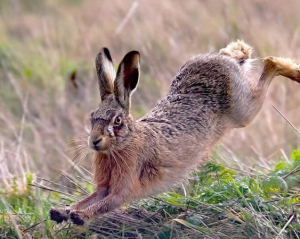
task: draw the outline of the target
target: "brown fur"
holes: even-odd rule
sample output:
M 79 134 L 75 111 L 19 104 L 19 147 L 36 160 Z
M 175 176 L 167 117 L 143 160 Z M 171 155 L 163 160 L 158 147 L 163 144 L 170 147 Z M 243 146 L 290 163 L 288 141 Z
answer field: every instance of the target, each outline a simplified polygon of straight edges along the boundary
M 251 56 L 253 51 L 252 47 L 251 47 L 243 41 L 242 40 L 238 40 L 235 42 L 233 42 L 227 45 L 227 47 L 220 50 L 220 54 L 222 55 L 226 55 L 230 57 L 234 58 L 238 60 L 245 60 L 251 58 Z
M 205 160 L 207 155 L 215 144 L 225 133 L 234 128 L 246 126 L 253 120 L 261 108 L 270 82 L 276 75 L 282 75 L 300 83 L 300 74 L 299 65 L 288 59 L 270 57 L 264 58 L 264 68 L 260 79 L 256 80 L 251 78 L 247 72 L 245 65 L 251 56 L 252 48 L 242 41 L 238 41 L 230 44 L 218 54 L 207 54 L 195 56 L 183 65 L 173 81 L 169 92 L 154 108 L 143 117 L 135 122 L 130 115 L 130 97 L 137 84 L 139 76 L 139 52 L 129 52 L 121 62 L 114 82 L 114 72 L 112 72 L 111 58 L 107 49 L 103 49 L 96 58 L 96 65 L 102 103 L 91 115 L 92 128 L 89 138 L 89 146 L 95 150 L 94 167 L 94 178 L 97 185 L 96 192 L 79 202 L 72 205 L 65 211 L 52 209 L 51 218 L 59 223 L 69 217 L 75 224 L 82 224 L 87 220 L 120 207 L 124 203 L 161 192 L 181 183 L 189 173 Z

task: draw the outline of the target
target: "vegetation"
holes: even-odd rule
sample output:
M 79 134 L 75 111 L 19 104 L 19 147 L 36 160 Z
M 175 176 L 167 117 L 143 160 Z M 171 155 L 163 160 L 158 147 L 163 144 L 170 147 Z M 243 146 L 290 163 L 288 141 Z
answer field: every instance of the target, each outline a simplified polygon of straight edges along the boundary
M 300 155 L 299 151 L 300 135 L 288 123 L 300 129 L 299 112 L 300 95 L 298 84 L 280 78 L 272 83 L 263 108 L 251 126 L 231 132 L 211 156 L 210 163 L 201 166 L 182 187 L 155 197 L 135 202 L 118 211 L 91 222 L 86 229 L 67 224 L 56 225 L 48 219 L 49 208 L 69 204 L 83 195 L 92 191 L 90 154 L 86 147 L 86 130 L 89 126 L 89 112 L 99 104 L 99 98 L 93 60 L 100 47 L 108 46 L 116 63 L 128 51 L 135 49 L 141 51 L 141 79 L 137 90 L 133 95 L 133 112 L 136 119 L 147 112 L 166 91 L 177 69 L 190 57 L 200 52 L 216 51 L 237 38 L 243 39 L 255 48 L 255 58 L 267 55 L 277 55 L 295 58 L 300 56 L 299 1 L 291 0 L 283 8 L 281 0 L 265 0 L 243 1 L 227 1 L 169 0 L 159 1 L 109 0 L 96 1 L 88 0 L 43 0 L 0 1 L 0 238 L 88 238 L 97 235 L 101 238 L 300 238 L 298 221 L 299 211 Z M 272 106 L 276 106 L 286 119 L 276 112 Z
M 122 209 L 90 222 L 86 228 L 75 227 L 68 223 L 57 225 L 49 220 L 48 212 L 51 206 L 65 206 L 85 194 L 91 191 L 93 187 L 88 182 L 90 178 L 82 179 L 70 178 L 65 176 L 73 186 L 58 185 L 53 182 L 39 178 L 32 182 L 32 175 L 27 175 L 28 184 L 22 194 L 17 191 L 18 186 L 16 180 L 12 191 L 8 194 L 2 193 L 0 207 L 1 214 L 0 223 L 0 236 L 4 238 L 38 238 L 42 237 L 55 238 L 89 238 L 96 235 L 100 238 L 218 238 L 299 238 L 300 228 L 298 221 L 300 214 L 298 207 L 300 200 L 299 188 L 300 184 L 300 150 L 295 150 L 292 154 L 290 161 L 279 161 L 272 170 L 266 173 L 262 170 L 249 174 L 225 167 L 220 164 L 210 162 L 201 167 L 181 189 L 159 195 L 158 197 L 136 202 Z M 47 185 L 40 182 L 45 180 Z

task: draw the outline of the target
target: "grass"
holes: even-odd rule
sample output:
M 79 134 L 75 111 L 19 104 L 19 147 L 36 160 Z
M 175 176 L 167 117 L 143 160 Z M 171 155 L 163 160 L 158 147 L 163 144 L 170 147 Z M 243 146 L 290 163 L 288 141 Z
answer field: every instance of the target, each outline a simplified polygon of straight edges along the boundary
M 297 58 L 300 54 L 299 0 L 292 0 L 283 7 L 280 0 L 240 1 L 204 1 L 192 0 L 183 3 L 179 0 L 151 1 L 117 0 L 113 1 L 69 0 L 53 1 L 21 0 L 7 1 L 0 1 L 0 193 L 0 238 L 68 238 L 72 237 L 85 238 L 92 237 L 96 234 L 101 238 L 126 238 L 130 237 L 149 238 L 299 238 L 298 216 L 299 166 L 299 151 L 293 151 L 300 143 L 300 136 L 283 118 L 278 112 L 282 113 L 295 128 L 300 129 L 299 87 L 293 82 L 278 78 L 271 85 L 262 110 L 249 127 L 231 132 L 211 157 L 211 163 L 202 166 L 185 185 L 178 189 L 155 197 L 139 201 L 125 207 L 126 211 L 117 211 L 91 223 L 88 228 L 74 227 L 68 224 L 56 225 L 48 220 L 49 207 L 69 204 L 93 189 L 90 172 L 90 155 L 83 150 L 89 122 L 89 112 L 98 106 L 99 99 L 94 66 L 94 59 L 100 47 L 106 46 L 110 49 L 116 65 L 128 51 L 135 49 L 141 52 L 141 77 L 138 89 L 133 95 L 133 115 L 137 118 L 145 114 L 166 91 L 177 70 L 188 59 L 199 52 L 216 51 L 237 38 L 243 39 L 254 47 L 255 58 L 270 55 Z
M 216 51 L 237 37 L 245 40 L 254 47 L 256 56 L 262 57 L 268 54 L 292 57 L 300 56 L 300 46 L 298 26 L 300 19 L 297 9 L 299 4 L 297 0 L 290 1 L 289 7 L 282 9 L 278 0 L 271 5 L 266 0 L 255 3 L 243 1 L 215 1 L 205 2 L 193 0 L 186 4 L 168 0 L 160 4 L 155 1 L 140 3 L 131 0 L 117 1 L 113 4 L 105 1 L 40 1 L 17 0 L 2 2 L 0 6 L 0 84 L 0 125 L 6 125 L 0 129 L 0 143 L 2 164 L 1 169 L 4 181 L 31 171 L 52 177 L 59 174 L 62 168 L 68 168 L 78 151 L 66 151 L 70 146 L 69 139 L 85 138 L 85 130 L 89 114 L 99 103 L 99 96 L 95 78 L 94 59 L 100 47 L 109 46 L 116 65 L 127 52 L 135 48 L 141 52 L 141 78 L 138 89 L 133 95 L 132 109 L 134 116 L 138 118 L 154 106 L 155 102 L 165 94 L 173 77 L 180 66 L 188 59 L 199 52 Z M 300 142 L 298 135 L 271 106 L 276 106 L 296 127 L 300 128 L 298 104 L 300 100 L 297 86 L 292 82 L 278 78 L 272 83 L 263 108 L 253 123 L 245 129 L 234 131 L 226 137 L 221 157 L 235 157 L 243 160 L 245 166 L 256 164 L 269 168 L 283 153 L 288 155 Z M 133 6 L 134 10 L 125 25 L 124 20 Z M 262 32 L 260 22 L 265 22 L 267 26 Z M 76 89 L 70 79 L 75 75 Z M 274 20 L 281 16 L 279 23 Z M 278 32 L 285 32 L 278 37 Z M 89 167 L 87 160 L 84 166 Z
M 87 174 L 86 179 L 64 176 L 70 184 L 68 186 L 60 184 L 30 175 L 26 177 L 27 183 L 21 194 L 18 190 L 18 180 L 14 181 L 11 192 L 7 193 L 1 191 L 0 216 L 0 238 L 39 238 L 43 237 L 54 238 L 92 238 L 96 235 L 100 238 L 234 238 L 299 238 L 300 232 L 300 226 L 298 222 L 300 197 L 299 191 L 300 181 L 300 150 L 294 150 L 288 162 L 284 160 L 278 162 L 272 170 L 259 169 L 254 172 L 241 172 L 224 166 L 218 163 L 211 162 L 204 165 L 194 174 L 186 184 L 174 191 L 167 192 L 155 197 L 132 203 L 118 210 L 90 222 L 86 228 L 74 226 L 68 223 L 57 225 L 49 220 L 48 212 L 52 206 L 61 207 L 79 199 L 79 198 L 94 189 Z

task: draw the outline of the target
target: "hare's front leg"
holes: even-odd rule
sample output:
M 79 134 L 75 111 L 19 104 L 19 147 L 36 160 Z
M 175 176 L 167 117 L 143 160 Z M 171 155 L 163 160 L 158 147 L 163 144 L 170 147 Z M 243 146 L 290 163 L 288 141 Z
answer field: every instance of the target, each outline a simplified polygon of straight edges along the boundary
M 108 195 L 108 188 L 102 187 L 98 187 L 94 193 L 83 199 L 69 206 L 71 207 L 67 208 L 70 210 L 79 210 L 84 209 L 97 202 L 98 201 L 102 200 L 104 198 Z
M 120 194 L 111 194 L 109 195 L 103 199 L 82 210 L 77 210 L 71 211 L 70 216 L 70 218 L 74 224 L 81 225 L 82 225 L 88 220 L 104 213 L 106 213 L 115 209 L 121 206 L 124 202 L 123 197 L 124 199 L 124 196 Z
M 61 223 L 63 221 L 67 221 L 69 218 L 70 211 L 77 210 L 82 210 L 88 207 L 96 202 L 101 200 L 106 197 L 108 193 L 108 189 L 104 187 L 98 187 L 96 191 L 92 194 L 85 198 L 63 209 L 59 209 L 53 208 L 50 211 L 50 219 L 57 222 L 57 223 Z

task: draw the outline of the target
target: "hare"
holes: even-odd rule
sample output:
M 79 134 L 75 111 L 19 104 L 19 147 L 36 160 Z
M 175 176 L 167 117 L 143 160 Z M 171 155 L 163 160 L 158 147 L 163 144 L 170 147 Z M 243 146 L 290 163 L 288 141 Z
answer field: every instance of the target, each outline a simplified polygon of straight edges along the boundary
M 239 40 L 230 44 L 218 53 L 200 54 L 187 61 L 181 68 L 173 80 L 168 94 L 156 104 L 154 108 L 136 122 L 130 114 L 131 95 L 136 88 L 139 80 L 140 56 L 139 52 L 133 51 L 126 54 L 115 73 L 111 56 L 107 48 L 103 48 L 96 57 L 96 68 L 101 100 L 101 104 L 91 115 L 91 130 L 88 140 L 89 147 L 95 151 L 94 162 L 94 179 L 97 186 L 95 192 L 89 196 L 65 209 L 51 209 L 50 214 L 51 219 L 59 223 L 70 218 L 74 224 L 82 225 L 88 220 L 100 215 L 111 211 L 130 201 L 159 193 L 179 184 L 193 170 L 204 161 L 212 148 L 226 132 L 234 128 L 245 127 L 252 121 L 261 108 L 269 85 L 275 76 L 281 75 L 300 83 L 300 65 L 289 59 L 274 57 L 267 57 L 263 59 L 263 70 L 259 79 L 253 79 L 249 73 L 252 64 L 255 59 L 251 59 L 252 49 L 249 45 Z

